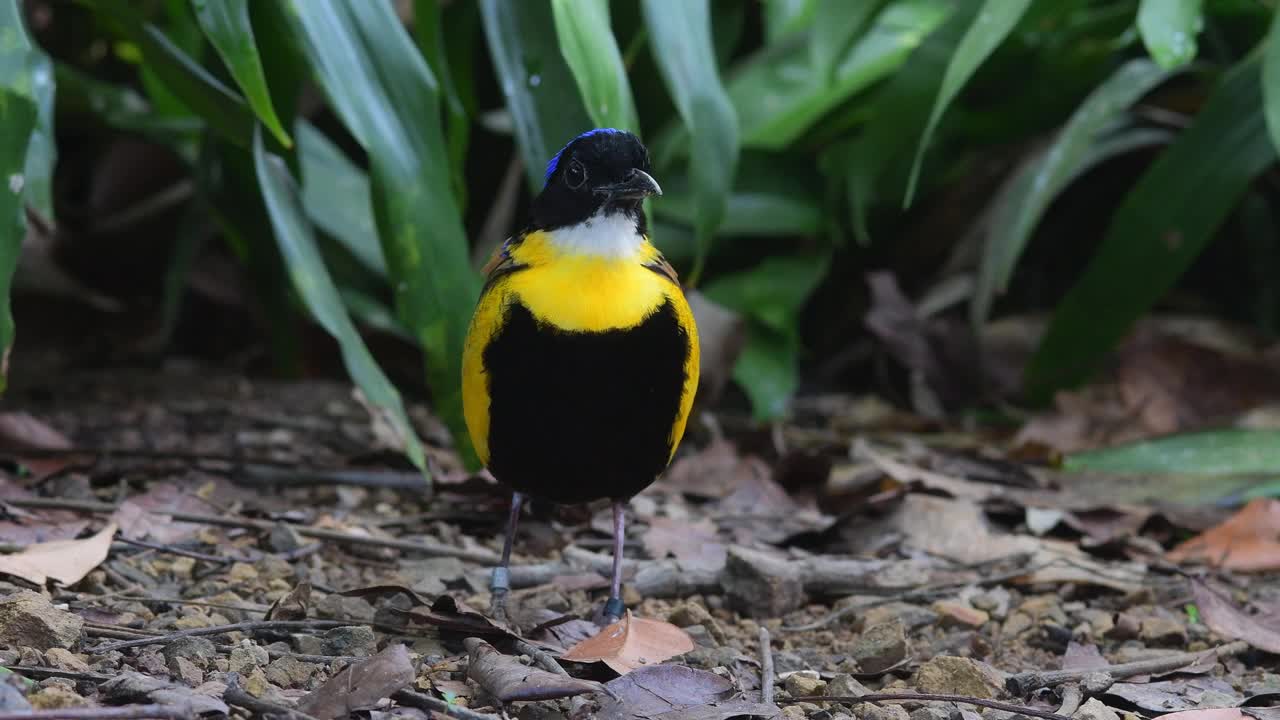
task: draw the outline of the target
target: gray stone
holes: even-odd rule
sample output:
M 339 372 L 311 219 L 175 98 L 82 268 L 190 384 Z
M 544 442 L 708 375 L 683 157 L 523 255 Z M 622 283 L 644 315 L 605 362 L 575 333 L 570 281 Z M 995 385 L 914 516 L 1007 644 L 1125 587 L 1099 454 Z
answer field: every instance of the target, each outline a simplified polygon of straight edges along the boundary
M 309 634 L 292 634 L 290 638 L 293 649 L 297 652 L 302 654 L 321 655 L 325 654 L 325 641 L 321 638 L 317 636 Z
M 229 661 L 229 667 L 232 672 L 247 673 L 258 667 L 266 665 L 270 660 L 268 652 L 264 648 L 245 640 L 243 643 L 234 647 L 231 651 Z
M 937 705 L 925 705 L 910 712 L 910 720 L 950 720 L 951 713 L 946 709 Z
M 265 674 L 268 681 L 276 685 L 287 688 L 296 687 L 303 688 L 320 669 L 318 665 L 301 661 L 291 656 L 285 656 L 272 661 L 265 669 Z
M 1121 720 L 1118 713 L 1095 698 L 1090 698 L 1078 708 L 1072 717 L 1076 720 Z
M 793 673 L 784 682 L 784 687 L 793 698 L 820 695 L 825 693 L 827 683 L 819 678 L 800 673 Z
M 1149 645 L 1158 645 L 1180 647 L 1187 643 L 1187 634 L 1186 627 L 1180 622 L 1171 618 L 1156 616 L 1144 618 L 1141 622 L 1140 631 L 1140 638 Z
M 875 673 L 883 671 L 902 661 L 907 655 L 907 644 L 904 625 L 899 620 L 870 626 L 854 642 L 851 653 L 863 671 Z
M 216 647 L 211 641 L 203 637 L 183 637 L 172 641 L 165 645 L 162 651 L 168 666 L 173 673 L 174 662 L 179 658 L 184 659 L 203 670 L 207 670 L 213 660 L 218 654 Z
M 869 705 L 864 707 L 862 716 L 863 720 L 909 720 L 910 717 L 907 711 L 899 705 L 885 705 L 881 706 Z
M 25 646 L 44 651 L 54 647 L 71 648 L 79 642 L 84 621 L 77 615 L 55 608 L 49 600 L 41 594 L 24 590 L 0 598 L 0 646 L 19 647 Z
M 432 596 L 444 593 L 447 589 L 446 583 L 464 578 L 466 570 L 461 560 L 450 557 L 436 557 L 422 560 L 403 562 L 401 568 L 401 575 L 406 579 L 413 590 L 424 595 Z
M 177 678 L 184 684 L 190 687 L 195 687 L 204 682 L 204 673 L 201 668 L 185 657 L 176 656 L 167 659 L 168 670 L 172 676 Z
M 360 656 L 371 656 L 377 653 L 376 638 L 374 632 L 370 627 L 361 625 L 334 628 L 324 633 L 324 654 L 331 655 Z
M 931 625 L 938 621 L 938 615 L 931 608 L 898 601 L 868 609 L 862 616 L 864 626 L 868 627 L 879 624 L 895 621 L 901 622 L 908 631 Z
M 997 698 L 1003 691 L 1004 678 L 1002 674 L 987 664 L 968 658 L 953 656 L 935 656 L 920 667 L 916 675 L 916 684 L 918 691 L 927 693 L 954 694 L 989 699 Z
M 725 567 L 721 576 L 721 583 L 731 608 L 751 617 L 779 617 L 802 606 L 806 600 L 798 565 L 774 554 L 734 546 L 729 548 Z
M 850 675 L 850 674 L 836 674 L 828 683 L 827 686 L 826 695 L 833 696 L 858 696 L 866 694 L 870 691 L 861 683 Z

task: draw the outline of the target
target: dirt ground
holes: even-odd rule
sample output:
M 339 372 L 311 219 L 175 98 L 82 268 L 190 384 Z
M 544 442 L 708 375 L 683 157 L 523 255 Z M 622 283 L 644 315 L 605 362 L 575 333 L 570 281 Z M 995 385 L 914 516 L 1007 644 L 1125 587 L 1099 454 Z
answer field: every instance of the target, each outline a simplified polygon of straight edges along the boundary
M 485 475 L 464 471 L 428 410 L 412 408 L 435 470 L 430 486 L 398 456 L 394 434 L 374 421 L 347 385 L 321 382 L 271 383 L 174 363 L 163 370 L 74 372 L 12 388 L 1 416 L 0 544 L 0 677 L 0 719 L 30 707 L 56 717 L 427 717 L 785 718 L 921 720 L 1064 716 L 1094 720 L 1194 711 L 1209 720 L 1280 717 L 1280 585 L 1275 575 L 1223 562 L 1208 571 L 1192 560 L 1214 557 L 1214 527 L 1233 517 L 1229 508 L 1196 500 L 1198 487 L 1060 473 L 1029 445 L 984 432 L 949 431 L 866 398 L 828 397 L 801 402 L 794 422 L 762 430 L 730 415 L 701 415 L 668 475 L 632 502 L 627 542 L 629 622 L 603 642 L 593 621 L 607 591 L 610 521 L 607 507 L 556 507 L 535 501 L 525 515 L 516 544 L 509 626 L 487 621 L 489 569 L 500 548 L 508 493 Z M 1280 511 L 1264 500 L 1248 506 L 1275 529 Z

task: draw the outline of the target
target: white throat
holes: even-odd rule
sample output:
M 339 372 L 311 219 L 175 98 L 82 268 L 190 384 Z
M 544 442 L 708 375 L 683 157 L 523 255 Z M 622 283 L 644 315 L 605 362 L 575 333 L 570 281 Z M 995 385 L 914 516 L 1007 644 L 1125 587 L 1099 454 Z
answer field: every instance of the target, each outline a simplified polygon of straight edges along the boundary
M 548 233 L 550 241 L 556 248 L 568 254 L 585 255 L 614 259 L 622 259 L 634 256 L 640 249 L 645 239 L 638 232 L 635 218 L 621 212 L 604 213 L 599 211 L 584 221 L 577 224 L 556 229 Z

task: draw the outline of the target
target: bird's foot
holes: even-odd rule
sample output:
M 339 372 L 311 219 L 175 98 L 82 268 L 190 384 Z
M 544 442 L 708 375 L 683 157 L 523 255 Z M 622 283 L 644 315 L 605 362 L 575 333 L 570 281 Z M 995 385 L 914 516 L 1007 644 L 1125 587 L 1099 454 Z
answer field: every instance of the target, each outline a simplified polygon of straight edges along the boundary
M 611 624 L 620 620 L 625 613 L 626 609 L 621 598 L 615 596 L 609 598 L 606 602 L 603 608 L 603 616 L 604 624 Z
M 510 588 L 509 573 L 507 567 L 498 567 L 493 570 L 490 583 L 491 599 L 489 614 L 492 619 L 500 623 L 507 623 L 506 603 Z

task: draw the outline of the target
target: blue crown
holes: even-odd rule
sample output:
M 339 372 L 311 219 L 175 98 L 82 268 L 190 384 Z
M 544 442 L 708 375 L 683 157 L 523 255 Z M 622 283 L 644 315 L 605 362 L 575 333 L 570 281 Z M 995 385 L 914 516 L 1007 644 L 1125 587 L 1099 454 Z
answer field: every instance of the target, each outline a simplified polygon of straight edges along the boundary
M 544 184 L 549 181 L 556 169 L 562 154 L 568 147 L 578 140 L 587 137 L 599 134 L 610 134 L 623 133 L 624 131 L 613 128 L 597 128 L 587 131 L 574 138 L 563 146 L 550 160 L 547 165 L 544 180 Z

